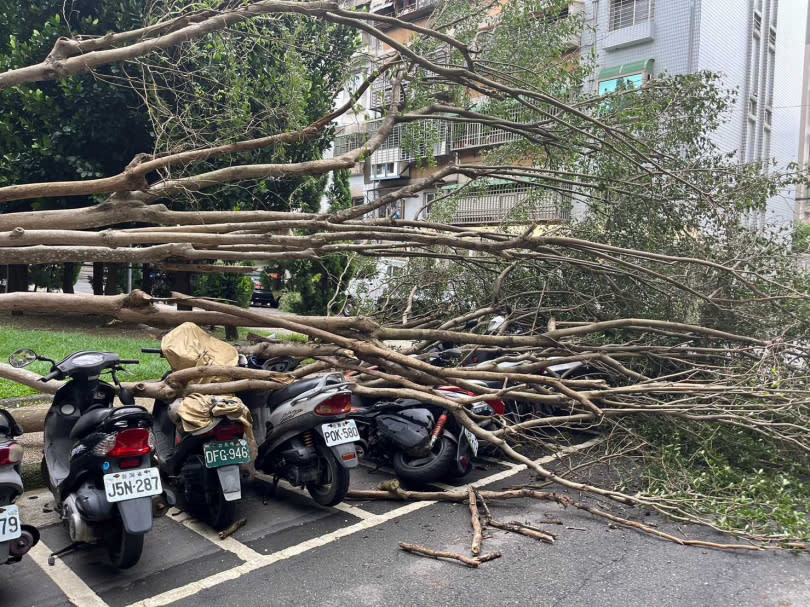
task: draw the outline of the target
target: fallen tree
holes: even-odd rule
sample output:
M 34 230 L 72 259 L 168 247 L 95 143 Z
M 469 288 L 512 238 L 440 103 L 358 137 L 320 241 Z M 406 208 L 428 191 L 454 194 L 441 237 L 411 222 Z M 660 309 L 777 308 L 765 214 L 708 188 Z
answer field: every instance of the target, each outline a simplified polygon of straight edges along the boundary
M 90 73 L 105 81 L 101 66 L 123 66 L 152 113 L 161 142 L 113 174 L 47 182 L 36 176 L 0 186 L 0 263 L 19 265 L 65 262 L 140 263 L 230 271 L 216 262 L 317 259 L 338 253 L 367 259 L 394 258 L 406 264 L 380 297 L 357 299 L 358 316 L 301 316 L 260 312 L 181 294 L 157 300 L 138 290 L 122 297 L 20 292 L 0 294 L 0 310 L 41 314 L 94 314 L 159 329 L 189 321 L 209 325 L 279 328 L 306 335 L 308 344 L 254 343 L 245 352 L 315 360 L 284 377 L 246 369 L 229 371 L 225 384 L 197 383 L 194 372 L 129 386 L 140 396 L 171 398 L 191 391 L 228 393 L 248 387 L 274 389 L 293 379 L 330 369 L 357 372 L 357 393 L 382 398 L 413 397 L 448 409 L 463 427 L 548 481 L 618 502 L 651 508 L 678 520 L 713 525 L 765 546 L 798 546 L 810 529 L 804 513 L 789 520 L 781 515 L 807 493 L 798 483 L 808 468 L 808 405 L 806 381 L 807 281 L 778 237 L 741 228 L 744 213 L 760 210 L 781 186 L 803 180 L 802 175 L 770 173 L 762 165 L 738 165 L 710 145 L 705 136 L 731 106 L 711 74 L 657 80 L 638 91 L 568 100 L 567 92 L 582 87 L 585 70 L 564 44 L 582 23 L 557 13 L 563 2 L 507 3 L 491 29 L 482 28 L 469 2 L 449 2 L 422 24 L 345 8 L 336 3 L 271 0 L 199 11 L 179 6 L 132 31 L 57 40 L 51 54 L 30 66 L 10 66 L 0 77 L 2 90 Z M 185 128 L 190 100 L 199 95 L 215 109 L 228 89 L 219 79 L 269 42 L 259 26 L 291 21 L 297 25 L 349 27 L 387 46 L 384 54 L 367 59 L 368 77 L 343 79 L 347 99 L 312 120 L 279 121 L 258 111 L 220 137 Z M 355 206 L 331 212 L 253 203 L 272 185 L 351 168 L 390 148 L 396 136 L 410 159 L 413 178 Z M 544 468 L 518 447 L 548 448 L 568 432 L 605 432 L 620 452 L 644 457 L 661 474 L 603 486 Z M 475 230 L 458 221 L 458 207 L 494 188 L 510 186 L 533 192 L 496 226 Z M 467 124 L 506 144 L 480 155 L 434 165 L 432 148 L 449 127 Z M 363 122 L 373 118 L 375 128 L 333 157 L 299 157 L 295 144 L 329 141 L 333 120 Z M 755 494 L 742 502 L 726 494 L 713 503 L 711 490 L 750 485 L 750 475 L 765 468 L 786 483 L 777 509 Z M 557 195 L 588 208 L 585 216 L 565 225 L 538 219 L 538 208 Z M 510 414 L 487 420 L 469 413 L 467 405 L 494 398 L 505 402 Z M 388 211 L 427 192 L 434 196 L 416 218 L 400 218 Z M 212 75 L 184 69 L 207 51 L 207 42 L 219 44 Z M 36 377 L 0 365 L 0 377 L 49 391 Z M 384 90 L 378 111 L 356 113 L 359 100 L 374 87 Z M 704 468 L 675 487 L 666 483 L 695 462 Z M 446 364 L 436 353 L 449 344 L 459 349 L 458 358 Z M 499 328 L 485 331 L 482 326 L 496 313 L 504 318 Z M 447 384 L 465 391 L 452 399 L 436 388 Z M 722 466 L 745 471 L 721 484 Z M 579 364 L 576 374 L 554 373 L 555 365 Z M 48 200 L 70 200 L 70 208 L 47 207 Z M 704 471 L 713 484 L 692 491 Z M 409 32 L 406 40 L 390 35 L 392 25 Z M 235 202 L 226 211 L 215 205 L 219 196 Z M 176 137 L 164 127 L 176 122 L 185 126 Z M 167 86 L 177 78 L 200 86 Z

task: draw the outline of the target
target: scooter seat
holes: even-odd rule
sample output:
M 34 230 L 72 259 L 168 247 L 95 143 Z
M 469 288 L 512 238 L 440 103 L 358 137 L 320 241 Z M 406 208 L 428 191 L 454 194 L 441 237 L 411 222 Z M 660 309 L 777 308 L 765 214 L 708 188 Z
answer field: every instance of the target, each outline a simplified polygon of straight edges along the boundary
M 113 413 L 113 408 L 97 408 L 89 411 L 82 415 L 70 431 L 70 439 L 74 440 L 80 440 L 92 432 L 95 428 L 109 417 Z
M 280 390 L 272 392 L 268 395 L 267 402 L 267 407 L 274 408 L 280 404 L 314 388 L 320 384 L 323 379 L 322 377 L 317 377 L 309 379 L 297 381 Z M 328 384 L 341 383 L 338 379 L 333 380 L 328 379 L 326 383 Z

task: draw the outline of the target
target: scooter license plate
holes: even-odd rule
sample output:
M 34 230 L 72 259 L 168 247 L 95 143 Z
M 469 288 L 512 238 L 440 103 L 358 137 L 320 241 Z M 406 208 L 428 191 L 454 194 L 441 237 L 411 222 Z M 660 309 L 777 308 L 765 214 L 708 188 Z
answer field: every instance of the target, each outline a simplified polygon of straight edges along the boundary
M 158 468 L 152 468 L 136 469 L 116 472 L 107 474 L 103 477 L 107 502 L 118 502 L 143 497 L 149 497 L 162 493 L 162 487 Z
M 204 444 L 203 449 L 206 468 L 216 468 L 229 465 L 241 464 L 250 462 L 250 454 L 247 441 L 243 439 L 211 442 Z
M 0 542 L 6 542 L 20 537 L 22 533 L 22 528 L 19 516 L 19 511 L 16 505 L 0 506 Z
M 332 446 L 359 440 L 360 436 L 356 424 L 354 420 L 342 420 L 342 421 L 325 424 L 320 427 L 322 432 L 327 446 Z
M 473 456 L 477 456 L 479 445 L 477 437 L 471 432 L 466 428 L 462 428 L 462 434 L 470 446 Z

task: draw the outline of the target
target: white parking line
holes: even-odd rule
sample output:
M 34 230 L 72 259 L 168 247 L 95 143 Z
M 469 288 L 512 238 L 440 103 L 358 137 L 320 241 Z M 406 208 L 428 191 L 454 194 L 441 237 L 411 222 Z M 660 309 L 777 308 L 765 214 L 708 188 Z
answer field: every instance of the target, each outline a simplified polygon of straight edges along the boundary
M 231 580 L 235 580 L 250 572 L 306 552 L 315 548 L 329 544 L 339 539 L 376 526 L 418 510 L 434 505 L 437 501 L 412 502 L 382 514 L 368 513 L 369 517 L 354 524 L 306 541 L 268 555 L 261 555 L 233 568 L 131 604 L 126 607 L 160 607 L 194 595 L 204 590 Z M 554 454 L 535 460 L 537 464 L 541 465 L 590 447 L 602 442 L 603 438 L 596 438 L 580 444 L 565 448 Z M 478 488 L 513 476 L 528 468 L 524 463 L 471 483 Z
M 28 553 L 31 558 L 67 597 L 71 604 L 83 607 L 108 607 L 107 603 L 100 598 L 86 583 L 61 560 L 57 558 L 53 566 L 49 566 L 47 560 L 52 551 L 41 539 Z
M 213 543 L 218 547 L 234 554 L 244 561 L 250 561 L 262 556 L 261 554 L 255 551 L 248 546 L 229 536 L 223 539 L 220 538 L 218 533 L 206 524 L 192 517 L 188 517 L 179 521 L 182 525 Z

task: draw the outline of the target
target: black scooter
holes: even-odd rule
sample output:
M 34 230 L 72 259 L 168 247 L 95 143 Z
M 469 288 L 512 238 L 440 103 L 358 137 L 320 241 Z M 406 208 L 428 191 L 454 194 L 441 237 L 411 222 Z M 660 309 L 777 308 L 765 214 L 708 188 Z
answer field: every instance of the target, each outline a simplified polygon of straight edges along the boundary
M 72 543 L 51 556 L 64 554 L 83 544 L 101 543 L 106 547 L 112 563 L 122 569 L 134 566 L 141 556 L 145 534 L 151 530 L 153 521 L 153 497 L 162 494 L 160 475 L 152 460 L 151 415 L 143 408 L 135 405 L 133 394 L 121 387 L 116 376 L 123 364 L 138 364 L 138 360 L 123 360 L 115 353 L 88 351 L 76 352 L 58 363 L 29 349 L 21 349 L 11 355 L 8 362 L 15 367 L 22 367 L 40 359 L 52 364 L 51 372 L 40 380 L 69 379 L 57 392 L 45 418 L 42 472 L 55 501 L 55 506 L 68 530 Z M 124 407 L 113 408 L 115 387 L 119 387 L 119 397 Z M 110 371 L 114 386 L 99 379 L 103 371 Z
M 158 462 L 171 502 L 198 515 L 215 529 L 222 529 L 232 524 L 235 518 L 237 501 L 242 498 L 240 465 L 249 463 L 251 458 L 248 442 L 244 438 L 244 425 L 224 417 L 214 418 L 211 427 L 199 433 L 193 434 L 181 431 L 172 404 L 156 399 L 153 406 L 154 432 Z M 142 352 L 163 356 L 162 350 L 158 348 L 142 348 Z
M 452 416 L 441 407 L 429 405 L 416 399 L 399 399 L 391 401 L 380 401 L 353 394 L 350 418 L 356 421 L 360 434 L 360 445 L 366 455 L 377 461 L 390 462 L 399 478 L 417 484 L 424 484 L 438 481 L 446 477 L 461 478 L 472 470 L 472 461 L 478 450 L 478 441 L 472 433 L 460 427 Z M 476 403 L 472 409 L 476 414 L 491 415 L 488 403 Z M 457 394 L 453 388 L 439 389 L 450 399 Z
M 19 562 L 22 558 L 39 540 L 39 532 L 35 527 L 21 523 L 19 509 L 13 502 L 23 493 L 23 485 L 20 473 L 20 466 L 24 448 L 14 439 L 24 432 L 8 411 L 0 408 L 0 564 Z

